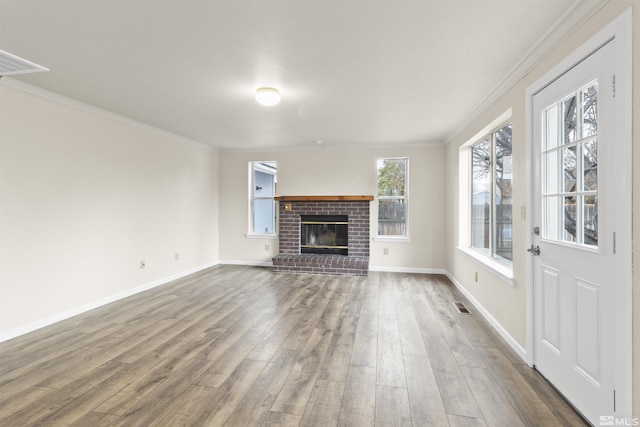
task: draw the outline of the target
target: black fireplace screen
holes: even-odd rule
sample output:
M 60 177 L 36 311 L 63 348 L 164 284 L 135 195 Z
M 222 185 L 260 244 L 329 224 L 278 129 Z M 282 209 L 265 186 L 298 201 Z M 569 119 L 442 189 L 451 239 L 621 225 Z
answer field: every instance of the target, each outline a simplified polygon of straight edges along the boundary
M 345 215 L 301 215 L 301 253 L 332 254 L 348 255 L 348 217 Z

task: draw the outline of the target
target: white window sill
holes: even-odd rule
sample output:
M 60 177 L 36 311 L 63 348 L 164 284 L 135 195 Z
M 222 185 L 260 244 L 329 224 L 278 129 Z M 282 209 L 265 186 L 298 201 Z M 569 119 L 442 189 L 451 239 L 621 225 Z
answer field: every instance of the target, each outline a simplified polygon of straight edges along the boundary
M 389 242 L 394 243 L 392 242 L 401 243 L 410 242 L 411 240 L 409 236 L 375 236 L 372 241 Z
M 278 238 L 276 234 L 256 233 L 248 233 L 244 235 L 246 236 L 245 237 L 249 239 L 270 239 L 274 240 Z
M 513 279 L 513 270 L 501 263 L 471 248 L 459 247 L 457 249 L 462 253 L 476 262 L 512 287 L 514 286 Z

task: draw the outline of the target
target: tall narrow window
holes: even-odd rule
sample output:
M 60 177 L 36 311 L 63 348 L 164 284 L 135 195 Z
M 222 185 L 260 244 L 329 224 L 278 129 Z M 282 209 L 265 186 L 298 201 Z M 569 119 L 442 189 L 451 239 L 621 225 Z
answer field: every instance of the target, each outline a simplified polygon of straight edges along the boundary
M 408 223 L 407 219 L 408 205 L 408 158 L 385 158 L 377 160 L 377 181 L 378 203 L 378 236 L 401 237 L 408 237 Z
M 250 234 L 275 234 L 275 203 L 274 198 L 276 190 L 277 174 L 277 167 L 276 162 L 250 162 L 250 187 L 249 191 L 250 197 Z
M 471 147 L 471 209 L 470 213 L 471 247 L 486 253 L 496 259 L 508 263 L 512 261 L 512 123 L 507 123 L 489 134 Z

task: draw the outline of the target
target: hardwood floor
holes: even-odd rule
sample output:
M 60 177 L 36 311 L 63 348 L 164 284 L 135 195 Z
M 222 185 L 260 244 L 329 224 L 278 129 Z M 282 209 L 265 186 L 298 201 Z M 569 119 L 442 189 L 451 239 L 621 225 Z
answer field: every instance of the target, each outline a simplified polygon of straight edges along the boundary
M 258 426 L 262 425 L 305 426 L 406 426 L 415 425 L 454 426 L 585 425 L 557 394 L 531 369 L 512 350 L 444 276 L 371 272 L 368 277 L 343 277 L 276 274 L 265 268 L 237 266 L 218 266 L 0 344 L 0 426 Z M 452 302 L 464 302 L 472 314 L 459 314 Z

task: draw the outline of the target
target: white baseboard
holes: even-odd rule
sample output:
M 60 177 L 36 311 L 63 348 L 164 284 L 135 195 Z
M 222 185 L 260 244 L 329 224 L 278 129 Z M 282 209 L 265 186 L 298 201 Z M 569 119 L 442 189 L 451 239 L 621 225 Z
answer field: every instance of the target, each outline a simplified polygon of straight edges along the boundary
M 136 294 L 162 285 L 205 269 L 215 266 L 219 262 L 213 262 L 174 274 L 110 296 L 71 309 L 4 332 L 0 334 L 0 342 L 6 341 L 11 339 L 75 316 L 116 301 Z
M 404 273 L 425 274 L 440 274 L 442 275 L 446 274 L 446 270 L 442 269 L 423 268 L 401 267 L 393 267 L 373 266 L 369 265 L 369 271 L 384 272 Z
M 447 271 L 446 275 L 461 293 L 470 301 L 480 313 L 492 326 L 509 345 L 526 363 L 527 360 L 527 356 L 525 348 L 520 345 L 507 331 L 469 292 Z

